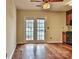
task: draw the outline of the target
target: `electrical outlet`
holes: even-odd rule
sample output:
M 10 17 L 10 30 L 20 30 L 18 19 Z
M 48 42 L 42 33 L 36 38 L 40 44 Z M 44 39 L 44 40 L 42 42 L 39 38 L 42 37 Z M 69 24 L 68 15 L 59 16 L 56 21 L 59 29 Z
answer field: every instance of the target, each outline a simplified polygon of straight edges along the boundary
M 47 27 L 47 30 L 49 30 L 49 27 Z
M 49 38 L 52 39 L 52 37 Z

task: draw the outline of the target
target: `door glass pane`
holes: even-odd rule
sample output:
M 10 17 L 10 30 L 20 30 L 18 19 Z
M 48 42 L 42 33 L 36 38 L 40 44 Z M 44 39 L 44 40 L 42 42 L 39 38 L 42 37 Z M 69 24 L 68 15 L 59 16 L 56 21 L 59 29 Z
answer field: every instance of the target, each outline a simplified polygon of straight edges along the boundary
M 26 32 L 29 31 L 33 31 L 33 28 L 26 28 Z
M 26 20 L 26 40 L 33 40 L 33 35 L 34 29 L 33 31 L 34 27 L 34 20 Z
M 40 19 L 38 19 L 37 22 L 37 40 L 44 40 L 44 28 L 45 24 L 44 26 L 44 20 Z

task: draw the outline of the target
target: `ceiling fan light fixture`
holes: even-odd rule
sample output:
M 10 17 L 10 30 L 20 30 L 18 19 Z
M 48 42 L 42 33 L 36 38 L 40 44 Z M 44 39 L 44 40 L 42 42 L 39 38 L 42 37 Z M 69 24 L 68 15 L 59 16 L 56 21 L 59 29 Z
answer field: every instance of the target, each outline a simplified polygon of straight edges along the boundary
M 43 9 L 50 9 L 50 4 L 47 2 L 46 1 L 43 5 Z

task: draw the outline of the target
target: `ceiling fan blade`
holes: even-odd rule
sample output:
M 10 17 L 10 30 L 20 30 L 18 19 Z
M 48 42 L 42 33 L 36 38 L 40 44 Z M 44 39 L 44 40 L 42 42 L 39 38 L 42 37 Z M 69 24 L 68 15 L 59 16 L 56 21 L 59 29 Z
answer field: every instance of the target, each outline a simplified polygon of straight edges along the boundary
M 50 2 L 62 2 L 64 0 L 31 0 L 31 2 L 47 2 L 45 1 Z
M 64 0 L 43 0 L 44 3 L 46 1 L 51 2 L 62 2 Z
M 38 7 L 42 7 L 42 5 L 35 5 Z

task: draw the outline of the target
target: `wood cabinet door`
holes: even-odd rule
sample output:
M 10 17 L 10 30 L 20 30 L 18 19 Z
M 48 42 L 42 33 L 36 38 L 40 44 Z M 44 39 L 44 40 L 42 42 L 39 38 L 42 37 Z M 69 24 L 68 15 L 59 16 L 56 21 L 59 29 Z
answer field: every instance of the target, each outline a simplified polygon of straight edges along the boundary
M 72 19 L 72 14 L 68 14 L 66 17 L 66 21 L 67 23 L 65 24 L 70 25 L 70 23 Z
M 72 10 L 70 10 L 66 12 L 66 25 L 72 25 Z
M 64 32 L 62 33 L 63 39 L 63 43 L 66 43 L 66 32 Z

